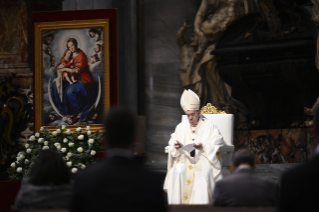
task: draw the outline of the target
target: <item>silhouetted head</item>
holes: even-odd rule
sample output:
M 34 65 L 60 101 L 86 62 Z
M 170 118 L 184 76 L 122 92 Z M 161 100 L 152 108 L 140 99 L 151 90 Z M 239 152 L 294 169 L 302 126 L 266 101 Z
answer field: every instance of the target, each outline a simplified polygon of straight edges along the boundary
M 253 170 L 255 167 L 254 155 L 251 152 L 246 149 L 241 149 L 237 151 L 233 154 L 233 168 L 234 172 L 240 165 L 249 165 Z
M 125 148 L 127 149 L 131 147 L 136 137 L 136 128 L 137 122 L 136 117 L 129 109 L 121 107 L 116 107 L 118 108 L 112 108 L 108 113 L 105 119 L 105 136 L 108 147 L 113 148 Z
M 34 185 L 58 185 L 70 183 L 71 178 L 69 169 L 68 168 L 60 153 L 54 152 L 50 150 L 41 150 L 31 170 L 29 182 Z

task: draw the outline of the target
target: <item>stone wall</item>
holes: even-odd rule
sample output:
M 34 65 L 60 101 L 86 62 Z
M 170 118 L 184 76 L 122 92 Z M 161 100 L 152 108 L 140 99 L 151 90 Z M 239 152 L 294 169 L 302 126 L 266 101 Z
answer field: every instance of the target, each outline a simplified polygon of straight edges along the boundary
M 175 126 L 181 121 L 182 110 L 179 102 L 181 94 L 183 90 L 179 75 L 179 65 L 180 61 L 179 48 L 176 41 L 176 36 L 177 32 L 182 25 L 185 19 L 191 20 L 191 23 L 193 23 L 200 1 L 188 0 L 177 0 L 171 1 L 154 0 L 150 1 L 145 1 L 144 6 L 145 16 L 144 14 L 145 52 L 145 68 L 147 127 L 148 127 L 147 136 L 147 146 L 149 161 L 157 165 L 166 163 L 167 156 L 164 152 L 165 145 L 167 146 L 170 134 L 174 132 Z

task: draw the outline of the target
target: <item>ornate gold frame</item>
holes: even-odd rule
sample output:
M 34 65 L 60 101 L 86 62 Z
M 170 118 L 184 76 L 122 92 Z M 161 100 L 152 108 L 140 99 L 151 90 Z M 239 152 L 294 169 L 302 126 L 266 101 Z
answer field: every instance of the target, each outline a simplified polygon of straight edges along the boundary
M 109 27 L 109 19 L 95 19 L 93 20 L 78 20 L 70 21 L 48 22 L 38 22 L 34 24 L 34 57 L 35 55 L 34 64 L 34 128 L 35 132 L 39 130 L 43 123 L 43 96 L 42 87 L 43 83 L 42 62 L 42 36 L 41 34 L 42 30 L 74 29 L 86 28 L 99 27 L 103 27 L 104 32 L 103 35 L 104 62 L 103 93 L 104 93 L 103 100 L 103 110 L 105 115 L 110 106 L 110 58 Z M 98 130 L 102 133 L 104 131 L 103 124 L 91 124 L 90 126 L 92 131 Z M 79 126 L 68 125 L 67 128 L 73 131 Z M 46 126 L 50 129 L 55 129 L 57 126 Z

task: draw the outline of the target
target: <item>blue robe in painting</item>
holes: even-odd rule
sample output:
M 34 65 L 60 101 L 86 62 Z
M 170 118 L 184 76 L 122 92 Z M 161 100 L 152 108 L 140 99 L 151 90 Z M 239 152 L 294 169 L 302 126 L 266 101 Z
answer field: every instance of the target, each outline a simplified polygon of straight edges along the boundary
M 87 87 L 78 81 L 72 85 L 67 82 L 63 82 L 63 102 L 60 101 L 58 92 L 57 87 L 55 82 L 52 84 L 51 93 L 52 100 L 62 115 L 69 116 L 76 117 L 80 113 L 81 113 L 79 121 L 85 121 L 87 117 L 89 111 L 95 103 L 97 96 L 97 86 L 91 87 Z

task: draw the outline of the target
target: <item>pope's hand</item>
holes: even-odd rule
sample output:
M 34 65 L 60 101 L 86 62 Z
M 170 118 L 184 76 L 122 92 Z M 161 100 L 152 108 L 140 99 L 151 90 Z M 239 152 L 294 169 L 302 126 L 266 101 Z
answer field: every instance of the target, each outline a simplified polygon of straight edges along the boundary
M 180 149 L 181 147 L 181 145 L 177 142 L 176 141 L 174 145 L 175 149 Z
M 194 145 L 194 148 L 198 150 L 202 150 L 203 148 L 202 143 L 198 143 Z

